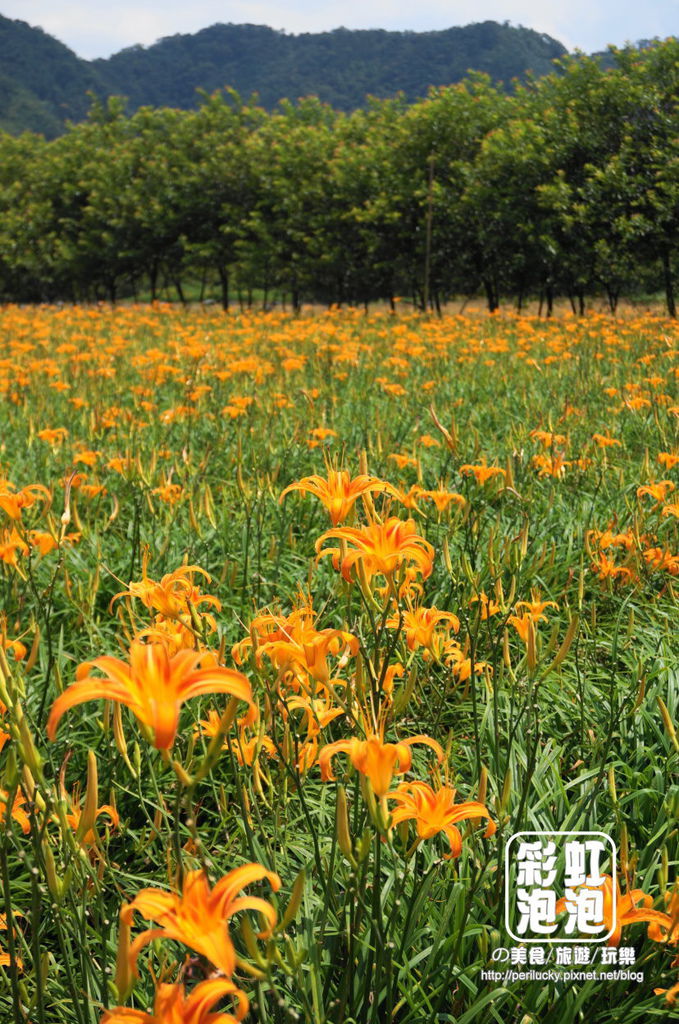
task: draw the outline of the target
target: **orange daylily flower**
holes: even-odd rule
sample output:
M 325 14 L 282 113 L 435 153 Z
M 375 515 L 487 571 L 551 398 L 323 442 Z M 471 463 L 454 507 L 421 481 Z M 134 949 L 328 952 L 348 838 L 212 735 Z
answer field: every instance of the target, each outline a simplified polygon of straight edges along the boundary
M 679 574 L 679 555 L 674 555 L 667 549 L 659 547 L 652 547 L 643 551 L 643 557 L 649 569 L 657 571 L 663 570 L 668 572 L 673 575 Z
M 668 1005 L 673 1006 L 679 997 L 679 981 L 669 989 L 657 988 L 653 990 L 655 995 L 664 995 Z
M 440 488 L 433 490 L 419 490 L 420 497 L 431 500 L 435 505 L 438 512 L 441 513 L 445 511 L 451 503 L 463 508 L 467 502 L 463 495 Z
M 326 687 L 322 687 L 313 697 L 305 695 L 294 695 L 286 699 L 285 704 L 286 710 L 300 710 L 304 712 L 305 726 L 308 740 L 318 735 L 331 722 L 345 713 L 342 709 L 332 706 L 332 695 Z
M 17 789 L 15 793 L 14 799 L 11 811 L 11 816 L 20 826 L 24 834 L 30 833 L 30 820 L 24 808 L 26 802 L 21 790 Z M 7 804 L 8 794 L 6 790 L 0 788 L 0 824 L 4 824 L 7 811 Z
M 171 656 L 181 650 L 187 650 L 194 651 L 199 648 L 204 649 L 197 642 L 195 630 L 177 619 L 156 615 L 153 620 L 152 625 L 139 631 L 136 635 L 137 640 L 144 639 L 147 643 L 164 645 Z M 217 627 L 211 615 L 202 615 L 202 622 L 208 626 L 210 633 Z
M 0 508 L 12 519 L 16 521 L 21 519 L 23 510 L 30 507 L 41 497 L 48 505 L 52 497 L 47 488 L 39 484 L 30 485 L 17 492 L 8 480 L 0 480 Z
M 101 456 L 101 452 L 97 450 L 82 450 L 74 456 L 73 463 L 81 463 L 91 468 Z
M 85 497 L 91 499 L 108 493 L 107 488 L 101 484 L 82 484 L 78 492 Z
M 592 565 L 592 569 L 600 580 L 609 579 L 624 578 L 628 581 L 633 581 L 633 573 L 629 568 L 616 565 L 614 561 L 606 556 L 603 551 L 599 551 L 597 559 Z
M 566 444 L 566 436 L 539 429 L 535 429 L 530 432 L 530 437 L 531 437 L 539 441 L 544 447 L 548 448 L 553 447 L 554 444 Z
M 289 670 L 297 677 L 302 673 L 321 683 L 327 683 L 330 678 L 329 656 L 339 657 L 342 662 L 358 653 L 359 643 L 357 638 L 347 631 L 330 628 L 316 630 L 313 624 L 317 614 L 312 607 L 310 599 L 302 598 L 299 605 L 287 616 L 264 613 L 257 616 L 250 625 L 250 635 L 235 645 L 232 650 L 234 661 L 240 665 L 251 647 L 255 650 L 255 664 L 260 668 L 266 656 L 281 675 Z
M 418 501 L 424 496 L 424 491 L 418 484 L 412 484 L 408 492 L 394 488 L 394 495 L 399 502 L 406 508 L 411 510 L 419 511 Z
M 39 550 L 40 555 L 44 556 L 57 547 L 59 542 L 53 534 L 45 531 L 31 530 L 29 534 L 30 544 Z
M 664 898 L 667 908 L 669 924 L 654 921 L 649 925 L 648 936 L 652 941 L 674 945 L 679 945 L 679 882 L 671 892 L 666 892 Z M 679 962 L 674 965 L 679 966 Z
M 334 742 L 322 748 L 319 759 L 322 781 L 334 781 L 335 777 L 332 771 L 332 758 L 338 753 L 346 753 L 355 768 L 369 779 L 374 793 L 378 797 L 384 797 L 389 790 L 394 774 L 402 774 L 410 770 L 412 763 L 411 747 L 416 744 L 424 744 L 434 750 L 440 763 L 444 756 L 441 746 L 431 737 L 420 735 L 393 743 L 384 743 L 381 729 L 376 733 L 370 733 L 364 741 L 355 737 Z
M 190 614 L 189 606 L 196 608 L 202 604 L 212 605 L 217 611 L 221 611 L 221 604 L 217 598 L 211 595 L 202 594 L 194 583 L 194 573 L 200 573 L 209 583 L 212 579 L 205 570 L 195 565 L 186 565 L 164 575 L 158 583 L 147 576 L 147 566 L 149 553 L 147 549 L 144 555 L 142 570 L 142 580 L 138 582 L 130 582 L 128 589 L 115 595 L 110 604 L 123 597 L 138 598 L 146 608 L 155 610 L 167 618 L 178 619 L 183 615 Z
M 322 427 L 318 427 L 310 430 L 310 435 L 314 438 L 321 441 L 337 437 L 337 432 L 330 428 Z M 287 401 L 287 396 L 280 396 L 286 399 Z
M 396 465 L 399 469 L 403 469 L 409 466 L 412 467 L 417 467 L 417 459 L 406 453 L 392 453 L 387 456 L 390 460 L 394 461 Z
M 430 575 L 433 567 L 434 549 L 432 545 L 417 534 L 415 520 L 409 519 L 404 521 L 391 516 L 383 523 L 373 522 L 362 528 L 343 527 L 329 530 L 317 540 L 316 549 L 318 558 L 330 555 L 335 569 L 340 571 L 347 581 L 352 582 L 351 569 L 359 562 L 369 582 L 376 573 L 389 578 L 405 563 L 416 564 L 425 579 Z M 353 551 L 335 547 L 322 550 L 323 543 L 332 537 L 354 546 Z
M 163 645 L 134 642 L 130 647 L 129 662 L 110 656 L 103 656 L 80 666 L 78 679 L 58 697 L 51 709 L 46 730 L 49 740 L 55 740 L 58 723 L 64 713 L 75 705 L 94 699 L 108 699 L 128 706 L 140 722 L 153 729 L 155 747 L 168 750 L 173 744 L 178 727 L 181 704 L 191 697 L 209 693 L 226 693 L 253 706 L 250 683 L 240 672 L 217 665 L 212 653 L 182 650 L 171 656 Z M 90 674 L 92 668 L 99 668 L 106 675 L 99 677 Z
M 546 621 L 546 617 L 543 613 L 547 607 L 559 608 L 556 602 L 548 600 L 540 600 L 538 591 L 531 591 L 531 601 L 520 601 L 516 603 L 515 608 L 517 612 L 522 609 L 526 609 L 526 613 L 535 621 Z
M 402 620 L 397 613 L 386 620 L 386 625 L 391 628 L 397 628 L 401 622 L 408 648 L 412 651 L 423 645 L 435 658 L 440 655 L 443 644 L 447 638 L 436 632 L 436 627 L 443 623 L 447 623 L 446 630 L 447 634 L 452 629 L 455 633 L 459 632 L 460 626 L 459 618 L 455 614 L 433 608 L 420 607 L 415 609 L 407 609 L 402 612 Z
M 659 503 L 664 502 L 667 495 L 673 491 L 675 487 L 674 483 L 669 480 L 665 480 L 655 483 L 651 483 L 637 488 L 637 497 L 641 497 L 647 495 L 653 498 Z
M 117 1007 L 104 1011 L 99 1024 L 238 1024 L 246 1015 L 249 1009 L 249 1002 L 246 995 L 230 980 L 223 978 L 213 978 L 199 984 L 186 997 L 184 986 L 180 984 L 161 984 L 156 988 L 153 1013 L 129 1008 Z M 227 996 L 236 999 L 235 1013 L 214 1009 L 216 1003 Z
M 603 890 L 603 924 L 608 932 L 613 929 L 606 945 L 617 947 L 620 943 L 623 927 L 639 922 L 646 922 L 669 931 L 672 926 L 672 920 L 668 915 L 656 910 L 652 909 L 653 898 L 639 889 L 631 890 L 623 896 L 620 889 L 619 882 L 616 878 L 616 894 L 615 921 L 613 915 L 613 882 L 610 875 L 604 875 L 603 885 L 595 888 Z M 560 914 L 566 909 L 566 896 L 556 902 L 556 914 Z
M 18 555 L 27 555 L 29 552 L 29 547 L 14 527 L 11 531 L 7 530 L 0 531 L 0 560 L 11 565 L 17 566 Z
M 499 603 L 493 599 L 488 597 L 484 591 L 471 597 L 469 601 L 470 605 L 474 603 L 480 603 L 481 613 L 481 620 L 484 621 L 494 615 L 503 613 Z
M 179 502 L 184 496 L 184 491 L 181 485 L 169 481 L 161 486 L 154 488 L 152 493 L 157 495 L 165 503 L 173 506 Z
M 496 827 L 487 808 L 477 800 L 455 804 L 456 790 L 446 785 L 442 786 L 436 791 L 424 781 L 402 782 L 394 792 L 388 794 L 386 799 L 395 801 L 398 806 L 392 812 L 392 821 L 393 825 L 410 820 L 415 820 L 419 840 L 431 838 L 440 832 L 445 834 L 450 844 L 451 853 L 447 855 L 447 859 L 460 856 L 462 849 L 462 837 L 455 823 L 465 820 L 484 817 L 490 821 L 483 836 L 487 838 L 495 833 Z
M 573 464 L 570 461 L 565 459 L 565 453 L 561 452 L 557 452 L 550 456 L 539 454 L 534 455 L 531 460 L 531 464 L 538 469 L 538 477 L 542 478 L 548 476 L 559 478 L 564 476 L 567 468 Z
M 480 464 L 465 464 L 460 467 L 460 472 L 465 475 L 473 475 L 478 485 L 483 485 L 495 477 L 500 476 L 504 479 L 506 478 L 506 470 L 496 466 L 487 466 L 484 458 Z
M 657 461 L 669 471 L 679 464 L 679 454 L 667 452 L 660 452 L 657 457 Z
M 622 447 L 621 442 L 618 440 L 609 436 L 596 433 L 591 437 L 600 448 L 604 448 L 616 446 Z
M 69 808 L 65 816 L 74 833 L 78 832 L 83 812 L 80 788 L 76 783 L 71 796 L 62 788 L 62 798 L 67 804 Z M 119 814 L 115 807 L 107 803 L 95 809 L 94 822 L 103 814 L 108 815 L 112 828 L 117 828 L 119 824 Z M 86 847 L 91 846 L 97 841 L 97 837 L 94 825 L 87 830 L 80 840 L 81 845 Z
M 273 890 L 277 892 L 281 884 L 279 876 L 256 863 L 250 863 L 228 872 L 211 888 L 203 870 L 190 871 L 185 875 L 182 895 L 153 888 L 142 889 L 134 899 L 121 909 L 121 921 L 131 923 L 135 910 L 156 923 L 157 927 L 146 929 L 131 944 L 128 955 L 129 968 L 134 976 L 138 976 L 136 962 L 141 949 L 154 939 L 162 937 L 179 941 L 205 957 L 215 967 L 230 978 L 237 966 L 237 956 L 228 929 L 228 921 L 239 911 L 251 909 L 262 914 L 269 926 L 259 937 L 268 937 L 277 921 L 277 915 L 273 906 L 260 897 L 238 896 L 242 889 L 256 881 L 267 879 Z
M 246 737 L 246 728 L 253 725 L 259 717 L 258 707 L 254 706 L 246 714 L 236 721 L 239 731 L 237 740 L 228 740 L 227 744 L 234 753 L 239 763 L 252 766 L 258 756 L 261 749 L 265 750 L 270 757 L 277 757 L 276 747 L 270 737 L 261 732 L 250 738 Z M 211 740 L 221 736 L 223 742 L 226 738 L 224 732 L 224 714 L 210 708 L 207 719 L 201 719 L 198 723 L 198 728 L 194 729 L 193 736 L 195 741 L 201 735 Z
M 37 437 L 52 445 L 54 445 L 62 443 L 69 432 L 66 428 L 62 427 L 56 428 L 46 428 L 37 432 Z
M 364 474 L 351 479 L 349 472 L 344 470 L 339 471 L 329 468 L 327 478 L 316 475 L 306 477 L 286 487 L 282 492 L 279 500 L 282 502 L 285 496 L 292 491 L 307 492 L 318 497 L 329 513 L 333 527 L 343 522 L 360 496 L 369 492 L 386 491 L 394 493 L 394 489 L 386 482 Z
M 462 649 L 456 640 L 451 640 L 446 643 L 444 651 L 444 658 L 445 662 L 451 669 L 458 682 L 466 682 L 471 679 L 473 670 L 474 675 L 479 675 L 485 668 L 492 674 L 492 666 L 488 663 L 484 661 L 474 662 L 473 667 L 471 659 Z
M 535 618 L 529 614 L 525 614 L 521 616 L 510 615 L 508 621 L 516 630 L 519 636 L 524 643 L 528 645 L 531 628 L 534 628 Z M 544 618 L 542 615 L 538 618 Z
M 440 447 L 440 441 L 428 434 L 424 434 L 417 439 L 417 443 L 427 448 Z
M 239 765 L 245 765 L 252 767 L 258 762 L 259 756 L 262 751 L 266 752 L 267 756 L 274 759 L 278 758 L 278 751 L 272 739 L 265 734 L 246 737 L 243 730 L 237 738 L 227 742 Z

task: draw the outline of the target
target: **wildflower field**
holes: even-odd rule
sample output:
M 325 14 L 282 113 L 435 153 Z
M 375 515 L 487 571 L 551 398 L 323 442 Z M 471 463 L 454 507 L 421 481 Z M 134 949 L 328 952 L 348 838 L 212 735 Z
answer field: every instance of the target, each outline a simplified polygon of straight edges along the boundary
M 472 313 L 439 317 L 334 311 L 304 316 L 138 306 L 0 310 L 0 883 L 0 1020 L 21 1024 L 213 1024 L 303 1021 L 315 1024 L 664 1021 L 670 1018 L 679 991 L 678 786 L 679 627 L 679 325 L 650 315 L 538 318 Z M 606 876 L 608 948 L 632 948 L 644 980 L 604 980 L 598 959 L 591 980 L 488 981 L 496 949 L 506 946 L 504 849 L 510 835 L 523 830 L 594 831 L 610 835 L 618 849 L 617 877 Z

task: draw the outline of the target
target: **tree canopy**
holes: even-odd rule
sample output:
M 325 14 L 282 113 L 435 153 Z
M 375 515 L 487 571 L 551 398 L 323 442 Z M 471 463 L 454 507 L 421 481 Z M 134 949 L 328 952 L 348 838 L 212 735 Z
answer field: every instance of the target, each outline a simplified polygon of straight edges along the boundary
M 88 300 L 126 296 L 217 296 L 226 308 L 233 299 L 291 302 L 363 303 L 406 296 L 422 309 L 437 308 L 454 295 L 483 294 L 492 310 L 508 295 L 521 304 L 528 295 L 538 296 L 547 313 L 557 295 L 568 296 L 578 312 L 594 292 L 605 295 L 614 310 L 621 294 L 663 291 L 671 316 L 676 313 L 674 276 L 679 244 L 679 41 L 669 40 L 642 51 L 613 51 L 611 69 L 590 58 L 567 58 L 553 74 L 530 80 L 509 94 L 478 72 L 453 87 L 430 89 L 427 97 L 410 105 L 403 96 L 373 101 L 365 108 L 346 114 L 315 98 L 279 104 L 271 113 L 232 90 L 203 93 L 197 110 L 143 108 L 127 116 L 122 99 L 94 103 L 86 120 L 51 142 L 35 135 L 0 136 L 0 298 L 8 301 Z

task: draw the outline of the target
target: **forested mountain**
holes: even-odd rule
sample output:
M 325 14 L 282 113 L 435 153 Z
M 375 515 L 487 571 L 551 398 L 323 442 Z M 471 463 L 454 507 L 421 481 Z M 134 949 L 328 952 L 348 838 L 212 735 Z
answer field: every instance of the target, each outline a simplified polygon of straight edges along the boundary
M 81 59 L 66 46 L 39 28 L 34 28 L 25 23 L 0 16 L 0 127 L 15 134 L 24 130 L 36 131 L 51 137 L 62 132 L 65 120 L 82 120 L 90 104 L 87 91 L 103 92 L 108 89 L 90 63 Z
M 85 61 L 40 29 L 0 16 L 0 127 L 13 133 L 29 129 L 53 138 L 63 130 L 64 120 L 82 120 L 89 106 L 88 94 L 127 96 L 129 112 L 145 105 L 191 108 L 197 106 L 197 89 L 212 91 L 229 85 L 246 97 L 256 91 L 260 103 L 270 110 L 281 99 L 314 95 L 343 111 L 363 106 L 367 94 L 388 98 L 401 90 L 410 101 L 425 95 L 430 85 L 448 85 L 462 80 L 470 69 L 488 73 L 494 81 L 507 84 L 531 71 L 538 77 L 552 70 L 552 60 L 566 55 L 566 48 L 549 36 L 527 29 L 490 21 L 442 31 L 406 32 L 337 29 L 326 33 L 293 35 L 256 25 L 217 24 L 191 35 L 173 35 L 148 47 L 132 46 L 105 60 Z
M 449 85 L 462 79 L 470 69 L 486 72 L 495 80 L 507 83 L 531 70 L 538 75 L 552 71 L 552 60 L 567 53 L 560 43 L 534 31 L 490 22 L 426 33 L 375 30 L 353 31 L 343 29 L 317 34 L 290 35 L 257 25 L 215 25 L 193 35 L 177 35 L 162 40 L 147 49 L 136 47 L 124 50 L 105 61 L 93 62 L 110 91 L 128 96 L 133 107 L 149 105 L 194 106 L 197 86 L 212 91 L 225 85 L 234 86 L 242 96 L 257 91 L 261 104 L 270 109 L 283 97 L 293 99 L 312 94 L 340 109 L 351 110 L 363 105 L 367 93 L 385 98 L 402 90 L 410 101 L 425 95 L 430 85 Z

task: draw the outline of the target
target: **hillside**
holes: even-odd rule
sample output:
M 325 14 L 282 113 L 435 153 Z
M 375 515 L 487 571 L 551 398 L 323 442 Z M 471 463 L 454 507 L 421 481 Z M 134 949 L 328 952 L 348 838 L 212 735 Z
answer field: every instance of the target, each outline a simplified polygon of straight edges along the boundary
M 89 106 L 88 91 L 103 97 L 114 94 L 128 97 L 130 111 L 144 105 L 190 108 L 196 105 L 196 89 L 214 90 L 229 85 L 246 97 L 256 91 L 263 106 L 272 109 L 280 99 L 314 94 L 339 109 L 350 110 L 363 105 L 367 94 L 384 97 L 403 92 L 410 101 L 425 94 L 430 85 L 448 85 L 460 80 L 472 69 L 488 73 L 493 80 L 508 83 L 530 71 L 539 76 L 551 71 L 553 59 L 566 55 L 566 48 L 550 37 L 531 30 L 490 21 L 436 32 L 401 32 L 339 29 L 326 33 L 291 35 L 258 25 L 217 24 L 191 35 L 173 35 L 147 47 L 129 47 L 105 60 L 85 61 L 43 30 L 0 16 L 0 127 L 13 133 L 31 129 L 51 137 L 62 132 L 65 120 L 82 120 Z
M 192 35 L 174 35 L 148 48 L 132 47 L 106 60 L 94 61 L 94 66 L 111 91 L 128 96 L 132 107 L 149 104 L 188 107 L 194 105 L 196 87 L 212 90 L 231 84 L 244 96 L 256 91 L 264 107 L 271 108 L 283 97 L 292 98 L 312 94 L 340 109 L 352 110 L 364 103 L 366 95 L 389 96 L 402 90 L 410 101 L 425 94 L 430 85 L 446 85 L 461 80 L 471 69 L 486 72 L 496 81 L 509 82 L 531 70 L 539 76 L 552 69 L 551 61 L 567 52 L 557 41 L 533 31 L 490 22 L 426 33 L 373 30 L 353 31 L 342 29 L 320 34 L 289 35 L 260 25 L 215 25 Z
M 66 46 L 39 28 L 32 27 L 22 21 L 10 20 L 0 15 L 0 127 L 14 133 L 28 129 L 52 136 L 62 131 L 65 120 L 79 120 L 84 117 L 90 104 L 87 91 L 106 91 L 107 87 L 90 63 L 81 59 Z

